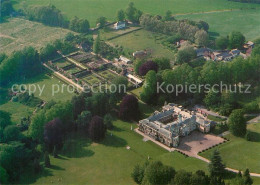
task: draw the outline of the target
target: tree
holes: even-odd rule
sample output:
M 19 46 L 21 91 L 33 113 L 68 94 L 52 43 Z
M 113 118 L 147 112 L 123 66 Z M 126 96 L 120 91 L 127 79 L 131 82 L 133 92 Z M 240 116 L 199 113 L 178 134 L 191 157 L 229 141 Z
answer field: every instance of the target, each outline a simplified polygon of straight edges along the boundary
M 5 127 L 11 124 L 11 118 L 10 113 L 0 110 L 0 128 L 4 129 Z
M 86 104 L 87 110 L 91 112 L 93 114 L 91 115 L 96 115 L 103 116 L 108 112 L 110 111 L 112 106 L 111 107 L 110 100 L 110 95 L 106 93 L 96 93 L 91 97 L 86 98 Z
M 12 2 L 8 0 L 2 1 L 4 0 L 1 0 L 0 4 L 1 2 L 1 9 L 0 7 L 1 13 L 0 11 L 1 17 L 9 16 L 12 12 L 13 11 L 14 11 L 12 4 Z
M 53 156 L 54 158 L 58 158 L 57 147 L 55 145 L 53 151 Z
M 157 88 L 157 83 L 156 72 L 152 70 L 146 74 L 146 75 L 144 84 L 142 88 L 142 92 L 140 96 L 141 96 L 141 100 L 149 104 L 156 104 Z
M 139 67 L 139 75 L 143 76 L 147 74 L 150 70 L 154 70 L 156 73 L 158 69 L 158 67 L 157 63 L 156 63 L 152 61 L 148 61 L 144 63 Z
M 89 135 L 92 140 L 96 142 L 98 142 L 104 139 L 105 138 L 106 128 L 105 124 L 104 123 L 102 118 L 98 116 L 94 116 L 91 121 L 90 123 L 89 130 Z
M 116 99 L 119 100 L 125 95 L 127 89 L 128 83 L 128 82 L 127 78 L 123 76 L 121 76 L 114 78 L 111 82 L 111 86 L 110 88 L 112 92 L 111 93 L 112 96 L 115 96 Z M 115 87 L 115 91 L 114 89 Z
M 17 141 L 12 141 L 7 144 L 3 143 L 0 148 L 0 166 L 4 168 L 8 174 L 10 183 L 13 184 L 19 180 L 20 175 L 24 172 L 25 166 L 28 166 L 33 158 L 32 152 L 30 149 L 26 148 L 25 144 Z
M 82 129 L 86 131 L 89 126 L 90 120 L 91 122 L 92 115 L 90 111 L 83 111 L 78 117 L 77 121 L 76 122 L 78 126 L 78 128 Z
M 172 17 L 172 13 L 169 9 L 168 12 L 167 10 L 164 18 L 165 21 L 170 21 L 175 20 L 173 16 Z
M 78 115 L 80 115 L 82 111 L 86 109 L 85 104 L 85 98 L 83 94 L 78 95 L 80 96 L 73 96 L 71 100 L 72 108 L 73 116 L 75 121 L 77 119 Z
M 191 176 L 192 178 L 192 173 L 184 171 L 185 170 L 181 170 L 177 172 L 174 178 L 174 185 L 188 185 L 190 184 Z
M 196 171 L 196 173 L 193 173 L 190 179 L 190 184 L 193 185 L 199 185 L 197 184 L 202 185 L 207 185 L 211 182 L 209 182 L 210 180 L 208 176 L 206 175 L 204 171 L 200 170 Z
M 5 128 L 3 132 L 3 134 L 5 142 L 13 141 L 18 140 L 22 137 L 21 134 L 21 133 L 18 127 L 14 125 L 10 125 L 6 127 Z
M 46 124 L 44 128 L 44 138 L 45 142 L 51 151 L 55 145 L 56 147 L 62 143 L 62 135 L 63 137 L 62 130 L 62 123 L 60 119 L 59 118 L 55 118 Z
M 0 183 L 3 184 L 8 184 L 8 178 L 9 178 L 7 173 L 5 169 L 4 168 L 0 166 Z
M 225 172 L 225 166 L 222 162 L 222 160 L 220 154 L 217 150 L 214 150 L 213 154 L 211 158 L 211 162 L 209 164 L 209 170 L 211 177 L 223 177 L 223 176 Z
M 175 175 L 175 170 L 171 167 L 164 165 L 159 161 L 153 161 L 155 162 L 151 162 L 146 168 L 144 172 L 144 177 L 143 181 L 145 181 L 145 183 L 143 184 L 158 185 L 167 185 Z
M 241 137 L 245 136 L 247 130 L 246 129 L 246 121 L 244 117 L 244 111 L 241 109 L 235 109 L 237 110 L 233 110 L 229 117 L 228 122 L 230 131 L 233 135 Z
M 241 49 L 242 49 L 245 42 L 245 37 L 242 33 L 237 31 L 234 31 L 230 33 L 229 36 L 229 48 L 232 49 L 236 48 Z
M 136 97 L 132 95 L 125 95 L 120 105 L 119 116 L 121 118 L 127 120 L 137 120 L 139 117 L 140 116 L 139 107 L 138 101 Z
M 109 130 L 113 128 L 113 123 L 112 122 L 113 118 L 110 114 L 106 114 L 104 117 L 104 124 L 105 124 L 107 129 L 109 129 Z
M 251 56 L 257 57 L 255 56 L 260 55 L 260 45 L 256 46 L 255 46 L 252 51 Z
M 220 104 L 221 96 L 220 98 L 220 93 L 219 91 L 215 89 L 211 89 L 205 97 L 204 100 L 203 100 L 207 107 L 212 108 L 213 108 L 219 105 Z
M 253 180 L 250 175 L 249 169 L 247 168 L 243 174 L 244 182 L 245 185 L 252 185 L 253 184 Z
M 191 46 L 187 46 L 179 50 L 176 56 L 176 62 L 177 64 L 181 64 L 189 62 L 197 56 L 195 51 L 193 47 Z
M 100 27 L 101 27 L 105 26 L 106 22 L 106 18 L 102 16 L 98 18 L 96 22 L 99 26 Z
M 118 11 L 117 14 L 117 20 L 120 21 L 124 21 L 125 19 L 125 14 L 123 10 L 122 9 Z
M 154 59 L 154 62 L 158 65 L 158 69 L 160 70 L 171 69 L 171 67 L 170 60 L 167 58 L 158 58 Z
M 100 44 L 100 38 L 98 34 L 95 40 L 94 39 L 93 49 L 94 53 L 99 54 L 101 49 L 99 48 L 101 47 Z
M 137 59 L 134 63 L 134 70 L 137 75 L 139 75 L 139 69 L 142 64 L 146 62 L 143 60 L 141 60 Z
M 144 176 L 144 171 L 145 169 L 141 166 L 138 164 L 134 166 L 134 169 L 132 173 L 131 172 L 131 176 L 133 179 L 137 184 L 141 184 Z
M 216 41 L 216 47 L 219 49 L 223 50 L 227 48 L 229 43 L 229 41 L 227 37 L 221 36 L 217 38 Z
M 134 22 L 139 22 L 140 17 L 142 16 L 142 12 L 139 10 L 138 10 L 134 7 L 134 3 L 132 2 L 130 2 L 125 12 L 126 17 L 131 21 Z
M 136 9 L 134 6 L 134 3 L 132 2 L 130 2 L 125 12 L 126 16 L 130 21 L 134 21 L 134 19 L 135 21 L 134 16 Z
M 207 32 L 208 32 L 209 26 L 209 24 L 207 22 L 200 20 L 197 25 L 199 28 L 200 30 L 201 28 Z
M 47 151 L 46 151 L 44 155 L 45 168 L 46 167 L 48 168 L 51 167 L 49 155 Z
M 209 39 L 208 33 L 207 32 L 203 30 L 200 30 L 196 32 L 195 37 L 195 43 L 199 45 L 200 46 L 205 46 L 203 47 L 207 46 Z

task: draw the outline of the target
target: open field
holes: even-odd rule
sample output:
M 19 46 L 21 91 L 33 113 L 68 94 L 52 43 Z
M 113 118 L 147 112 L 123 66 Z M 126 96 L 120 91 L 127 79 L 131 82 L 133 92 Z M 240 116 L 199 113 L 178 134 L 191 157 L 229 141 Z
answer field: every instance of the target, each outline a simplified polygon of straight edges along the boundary
M 21 118 L 26 117 L 26 118 L 31 115 L 34 109 L 34 108 L 24 105 L 18 102 L 13 102 L 9 101 L 3 104 L 0 104 L 0 110 L 5 111 L 11 114 L 11 121 L 15 124 L 16 124 L 20 123 L 21 119 Z
M 69 93 L 66 91 L 68 87 L 64 86 L 63 92 L 55 93 L 52 97 L 52 88 L 56 90 L 58 88 L 62 89 L 62 84 L 64 84 L 57 79 L 58 78 L 51 77 L 46 74 L 41 74 L 32 79 L 24 81 L 16 84 L 23 84 L 27 86 L 25 87 L 30 87 L 27 85 L 31 84 L 35 84 L 37 88 L 34 94 L 37 97 L 45 101 L 55 100 L 56 101 L 66 101 L 71 99 L 74 94 L 75 93 Z M 22 117 L 26 117 L 30 115 L 31 115 L 35 108 L 24 105 L 18 102 L 4 101 L 5 102 L 0 102 L 0 110 L 3 110 L 10 113 L 12 116 L 11 115 L 12 122 L 16 124 L 19 123 Z M 43 88 L 43 91 L 41 95 L 38 87 Z
M 109 43 L 113 45 L 118 45 L 123 46 L 126 51 L 131 53 L 138 50 L 142 50 L 146 49 L 151 52 L 151 56 L 154 57 L 166 57 L 171 59 L 174 58 L 174 53 L 161 44 L 160 41 L 155 39 L 155 34 L 145 30 L 138 30 L 140 31 L 133 32 L 129 34 L 113 39 L 108 42 Z
M 0 48 L 1 52 L 11 53 L 12 51 L 19 50 L 27 46 L 32 46 L 38 49 L 42 48 L 44 46 L 48 43 L 57 39 L 63 38 L 67 33 L 72 32 L 70 31 L 65 29 L 54 27 L 52 27 L 46 26 L 40 23 L 34 22 L 19 18 L 10 18 L 5 22 L 0 24 L 0 31 L 1 29 L 0 38 Z
M 46 74 L 42 74 L 30 80 L 25 80 L 27 81 L 22 83 L 27 85 L 31 84 L 34 84 L 39 87 L 44 88 L 42 93 L 41 95 L 38 87 L 35 92 L 34 95 L 45 101 L 49 101 L 53 99 L 53 100 L 58 101 L 66 101 L 71 99 L 73 95 L 75 95 L 76 94 L 67 92 L 67 89 L 68 85 L 67 85 L 55 77 L 52 77 Z M 59 93 L 53 93 L 52 95 L 52 89 L 54 90 L 58 90 L 59 87 L 60 91 Z M 64 86 L 63 89 L 63 93 L 62 90 L 62 86 Z
M 54 184 L 72 184 L 76 182 L 79 184 L 95 184 L 103 185 L 125 184 L 123 185 L 135 184 L 131 177 L 131 173 L 135 164 L 142 163 L 146 160 L 148 156 L 153 160 L 160 160 L 164 163 L 174 167 L 176 170 L 183 169 L 194 172 L 199 169 L 207 170 L 207 164 L 194 158 L 187 158 L 176 152 L 171 153 L 161 148 L 150 141 L 144 142 L 141 136 L 136 133 L 132 130 L 130 130 L 132 124 L 118 120 L 114 121 L 114 130 L 108 132 L 105 140 L 101 144 L 93 143 L 87 138 L 76 136 L 72 136 L 70 140 L 71 145 L 70 149 L 63 153 L 60 158 L 56 159 L 51 157 L 52 168 L 44 170 L 43 174 L 39 175 L 39 179 L 35 179 L 24 176 L 21 183 L 46 184 L 50 184 L 52 180 Z M 131 146 L 130 150 L 126 150 L 126 146 Z M 136 127 L 134 123 L 132 127 Z M 59 183 L 58 179 L 62 179 Z
M 135 6 L 139 9 L 145 13 L 164 15 L 167 10 L 171 10 L 173 14 L 187 13 L 200 12 L 205 12 L 219 10 L 236 9 L 243 8 L 256 7 L 260 7 L 260 5 L 254 4 L 250 4 L 233 2 L 226 0 L 217 0 L 219 1 L 211 0 L 165 0 L 161 1 L 153 0 L 121 0 L 123 1 L 115 0 L 108 1 L 106 0 L 99 0 L 95 1 L 91 0 L 78 0 L 70 1 L 54 0 L 50 1 L 42 0 L 20 0 L 22 1 L 12 0 L 16 2 L 15 8 L 21 8 L 27 5 L 47 5 L 50 3 L 54 5 L 59 9 L 70 19 L 77 15 L 80 18 L 87 18 L 90 22 L 91 26 L 94 27 L 96 22 L 96 18 L 103 16 L 111 21 L 115 20 L 116 16 L 116 12 L 121 9 L 125 9 L 129 2 L 134 2 Z
M 212 151 L 218 148 L 222 157 L 223 161 L 225 162 L 227 166 L 232 168 L 244 170 L 249 167 L 250 171 L 251 172 L 260 173 L 260 162 L 259 164 L 260 158 L 260 123 L 256 123 L 258 124 L 252 124 L 248 125 L 248 129 L 253 132 L 256 141 L 252 142 L 253 141 L 247 141 L 243 138 L 236 137 L 230 134 L 224 137 L 230 139 L 230 141 L 219 146 L 215 148 L 202 153 L 201 155 L 209 159 L 211 155 Z
M 256 9 L 258 10 L 244 10 L 238 11 L 220 12 L 208 13 L 192 15 L 186 15 L 176 16 L 177 19 L 181 19 L 186 18 L 194 20 L 202 20 L 206 21 L 209 25 L 210 27 L 209 32 L 211 32 L 211 36 L 216 37 L 219 35 L 227 36 L 230 32 L 235 31 L 239 31 L 243 33 L 246 37 L 247 40 L 253 40 L 260 37 L 260 32 L 259 34 L 260 26 L 260 9 Z

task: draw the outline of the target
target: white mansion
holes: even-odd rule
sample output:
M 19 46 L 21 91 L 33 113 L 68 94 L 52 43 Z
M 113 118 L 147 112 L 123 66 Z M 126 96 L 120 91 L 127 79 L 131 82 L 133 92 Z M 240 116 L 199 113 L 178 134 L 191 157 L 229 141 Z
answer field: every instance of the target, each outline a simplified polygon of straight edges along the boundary
M 186 136 L 196 129 L 204 133 L 208 133 L 210 131 L 210 127 L 211 121 L 209 120 L 201 114 L 186 110 L 182 108 L 182 107 L 172 103 L 168 103 L 170 104 L 163 106 L 161 112 L 155 111 L 153 115 L 145 119 L 139 121 L 139 130 L 144 133 L 148 136 L 170 147 L 176 147 L 179 145 L 180 137 L 182 136 Z

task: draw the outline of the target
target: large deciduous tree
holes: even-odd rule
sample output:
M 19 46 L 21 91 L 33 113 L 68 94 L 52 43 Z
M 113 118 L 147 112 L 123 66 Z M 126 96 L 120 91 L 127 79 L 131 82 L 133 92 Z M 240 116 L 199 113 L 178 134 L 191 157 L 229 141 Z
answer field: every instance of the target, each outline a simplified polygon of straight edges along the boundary
M 143 101 L 149 104 L 156 104 L 157 100 L 156 98 L 157 96 L 157 83 L 156 72 L 152 70 L 146 74 L 146 75 L 144 84 L 142 88 L 142 92 L 140 96 L 141 96 L 142 101 Z
M 207 46 L 208 42 L 209 42 L 209 38 L 208 33 L 204 30 L 200 30 L 196 32 L 195 37 L 195 43 L 199 45 L 200 46 L 205 46 L 203 47 Z
M 188 46 L 181 48 L 178 52 L 176 56 L 176 62 L 177 64 L 181 64 L 186 63 L 191 61 L 191 60 L 196 58 L 196 53 L 193 47 L 191 46 Z
M 90 123 L 89 130 L 89 135 L 92 140 L 96 142 L 98 142 L 104 139 L 105 138 L 106 128 L 105 124 L 104 123 L 102 118 L 98 116 L 94 116 L 91 121 Z
M 61 145 L 62 141 L 63 134 L 62 131 L 62 123 L 60 119 L 59 118 L 55 118 L 46 124 L 44 128 L 44 140 L 47 145 L 48 146 L 50 150 L 52 150 L 54 146 L 58 146 Z
M 229 42 L 228 38 L 224 36 L 221 36 L 217 38 L 215 42 L 216 42 L 216 47 L 219 49 L 223 50 L 227 48 L 229 43 Z
M 242 49 L 245 42 L 245 37 L 242 33 L 237 31 L 234 31 L 230 33 L 229 36 L 229 48 L 232 49 L 236 48 L 241 49 Z
M 147 74 L 150 70 L 154 70 L 156 73 L 158 69 L 158 67 L 157 63 L 156 63 L 152 61 L 148 61 L 144 63 L 139 67 L 139 75 L 143 76 Z
M 230 130 L 233 135 L 242 137 L 245 136 L 247 128 L 246 130 L 246 121 L 244 117 L 244 111 L 241 109 L 235 109 L 237 110 L 233 110 L 229 117 L 228 122 L 228 123 Z
M 139 107 L 138 101 L 136 97 L 132 95 L 126 95 L 123 99 L 120 105 L 119 116 L 121 118 L 127 120 L 137 120 L 139 117 L 140 116 Z

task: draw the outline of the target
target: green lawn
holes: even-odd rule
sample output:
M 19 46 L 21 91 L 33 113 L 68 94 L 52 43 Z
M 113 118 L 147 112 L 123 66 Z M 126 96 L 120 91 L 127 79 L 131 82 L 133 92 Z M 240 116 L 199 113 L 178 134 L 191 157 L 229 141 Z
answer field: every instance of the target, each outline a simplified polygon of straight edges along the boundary
M 109 0 L 111 1 L 103 0 L 76 0 L 72 1 L 58 0 L 53 0 L 49 1 L 43 0 L 20 0 L 22 1 L 12 0 L 16 2 L 15 8 L 21 8 L 28 5 L 47 5 L 50 3 L 54 5 L 59 9 L 70 19 L 76 16 L 82 18 L 86 18 L 89 20 L 92 27 L 95 26 L 96 19 L 101 16 L 105 16 L 109 20 L 115 20 L 116 16 L 116 12 L 120 9 L 125 9 L 129 2 L 134 2 L 136 7 L 145 13 L 157 14 L 164 15 L 167 10 L 171 10 L 173 14 L 183 13 L 200 12 L 219 10 L 234 9 L 250 7 L 260 7 L 260 5 L 254 4 L 239 3 L 226 0 L 169 0 L 160 0 L 162 1 L 154 0 Z
M 109 43 L 113 45 L 119 45 L 124 47 L 125 51 L 132 53 L 133 52 L 138 50 L 142 50 L 146 49 L 151 52 L 151 56 L 154 57 L 166 57 L 172 59 L 174 58 L 174 52 L 169 50 L 169 49 L 162 45 L 160 39 L 156 40 L 155 37 L 159 35 L 145 30 L 138 30 L 140 31 L 133 32 L 129 34 L 110 40 Z
M 55 159 L 51 157 L 52 168 L 44 170 L 43 174 L 39 175 L 39 179 L 34 179 L 29 176 L 24 176 L 21 183 L 46 184 L 50 184 L 52 180 L 54 184 L 92 184 L 107 185 L 122 184 L 126 185 L 131 184 L 135 184 L 131 177 L 131 173 L 135 164 L 142 163 L 149 157 L 153 160 L 160 160 L 164 163 L 174 167 L 176 170 L 183 169 L 194 172 L 199 169 L 207 170 L 207 164 L 194 158 L 187 158 L 176 152 L 171 153 L 165 150 L 151 142 L 144 142 L 141 136 L 131 130 L 131 123 L 116 120 L 114 123 L 114 130 L 108 132 L 105 140 L 101 144 L 91 143 L 89 139 L 80 137 L 79 135 L 71 137 L 70 142 L 70 148 L 62 155 L 60 159 Z M 130 150 L 126 150 L 126 146 L 131 146 Z M 58 183 L 58 179 L 62 179 L 62 181 Z M 133 128 L 137 126 L 132 123 Z
M 135 89 L 129 92 L 131 92 L 132 93 L 139 98 L 140 98 L 140 95 L 142 91 L 142 87 L 140 87 Z
M 220 145 L 218 148 L 223 159 L 227 166 L 232 168 L 244 170 L 248 167 L 252 173 L 253 172 L 260 173 L 260 162 L 259 164 L 260 158 L 260 123 L 256 123 L 258 124 L 252 124 L 248 125 L 248 129 L 254 133 L 256 140 L 255 142 L 251 142 L 247 141 L 243 138 L 239 138 L 232 135 L 231 134 L 226 136 L 230 141 L 226 143 Z M 212 151 L 216 149 L 217 148 L 215 148 L 202 153 L 201 155 L 207 158 L 210 158 Z
M 16 50 L 20 50 L 25 47 L 28 46 L 32 46 L 36 48 L 36 49 L 40 49 L 48 43 L 57 39 L 64 38 L 67 33 L 72 32 L 68 30 L 56 27 L 52 27 L 46 26 L 40 23 L 30 21 L 20 18 L 10 18 L 5 22 L 0 24 L 0 31 L 1 29 L 0 38 L 0 48 L 1 52 L 4 52 L 9 54 L 14 51 Z
M 11 121 L 15 124 L 16 124 L 20 123 L 21 119 L 22 118 L 26 117 L 26 118 L 30 115 L 31 115 L 34 109 L 34 108 L 21 104 L 22 103 L 8 101 L 8 102 L 5 103 L 0 105 L 0 110 L 5 111 L 11 114 Z
M 52 75 L 50 76 L 46 74 L 42 74 L 35 77 L 32 79 L 27 80 L 24 82 L 22 82 L 22 84 L 26 84 L 27 86 L 30 84 L 34 84 L 38 87 L 38 86 L 42 89 L 43 87 L 43 91 L 41 95 L 40 92 L 39 88 L 36 89 L 36 92 L 33 94 L 37 97 L 38 97 L 43 100 L 48 101 L 52 100 L 52 99 L 56 101 L 66 101 L 71 99 L 74 94 L 67 91 L 68 85 L 64 83 Z M 53 89 L 54 91 L 60 89 L 59 93 L 56 93 L 51 90 Z M 62 90 L 63 88 L 63 92 Z
M 246 10 L 227 12 L 220 12 L 201 14 L 180 16 L 176 16 L 177 19 L 181 19 L 186 18 L 196 20 L 203 20 L 209 23 L 210 28 L 209 31 L 210 31 L 212 36 L 217 37 L 219 34 L 225 36 L 227 35 L 234 30 L 242 32 L 246 37 L 247 40 L 253 40 L 260 37 L 260 32 L 259 34 L 260 26 L 260 9 L 256 9 L 258 10 Z

